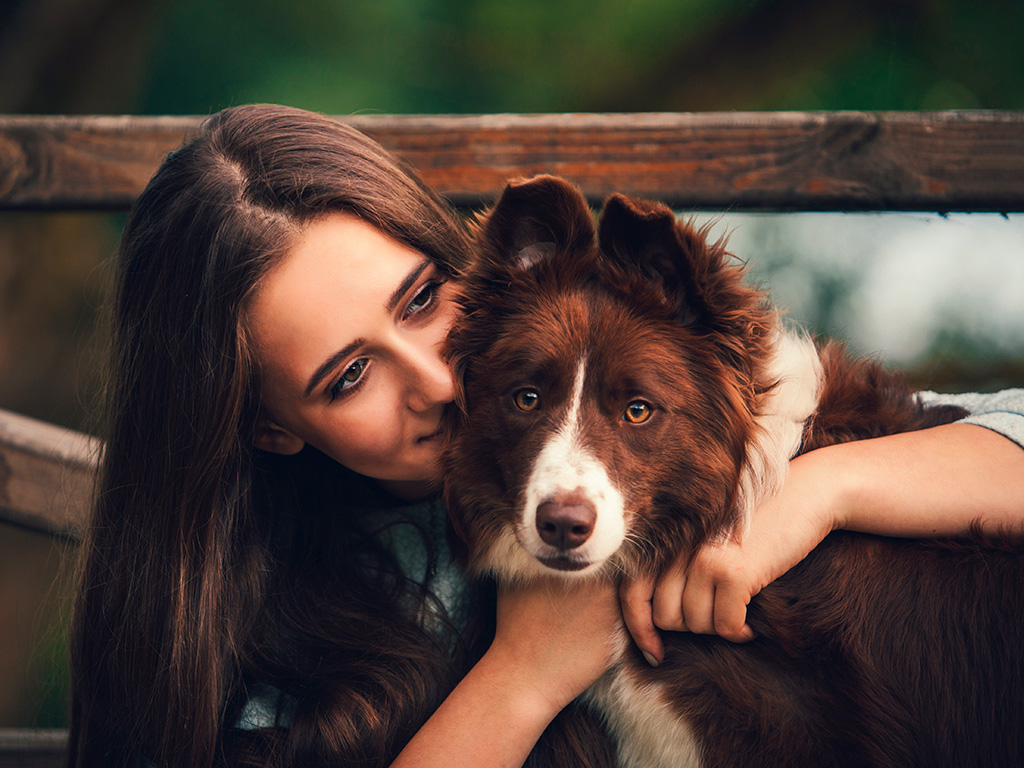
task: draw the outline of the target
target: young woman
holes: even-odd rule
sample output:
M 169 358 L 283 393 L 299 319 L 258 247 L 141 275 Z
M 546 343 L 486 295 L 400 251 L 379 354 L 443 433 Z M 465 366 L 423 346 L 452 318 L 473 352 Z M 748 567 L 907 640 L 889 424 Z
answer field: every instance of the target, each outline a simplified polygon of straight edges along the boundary
M 536 759 L 570 765 L 608 763 L 610 752 L 585 714 L 562 709 L 606 669 L 609 637 L 620 616 L 618 596 L 608 587 L 588 587 L 570 594 L 544 583 L 497 596 L 496 620 L 486 589 L 465 585 L 444 556 L 443 511 L 434 498 L 441 412 L 454 394 L 439 348 L 455 316 L 449 285 L 466 258 L 465 236 L 449 209 L 373 141 L 328 118 L 282 107 L 250 106 L 220 112 L 166 160 L 134 207 L 123 236 L 118 270 L 105 452 L 72 633 L 73 706 L 70 736 L 72 765 L 282 765 L 511 766 L 521 764 L 553 719 L 562 730 Z M 624 588 L 626 614 L 643 643 L 657 642 L 652 620 L 667 624 L 652 605 L 655 585 Z M 990 445 L 944 447 L 950 484 L 988 457 Z M 671 595 L 689 573 L 680 567 L 659 588 Z M 1019 474 L 1024 461 L 998 471 Z

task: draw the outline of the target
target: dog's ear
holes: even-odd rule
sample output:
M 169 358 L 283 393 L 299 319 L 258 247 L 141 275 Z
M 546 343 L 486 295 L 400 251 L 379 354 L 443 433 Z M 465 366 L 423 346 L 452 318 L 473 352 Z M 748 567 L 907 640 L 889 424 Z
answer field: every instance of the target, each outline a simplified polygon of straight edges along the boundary
M 527 269 L 556 255 L 572 253 L 591 248 L 595 235 L 593 215 L 581 192 L 569 182 L 553 176 L 544 175 L 509 182 L 495 206 L 484 217 L 480 225 L 477 241 L 483 252 L 489 256 L 494 266 L 516 269 Z
M 710 268 L 709 260 L 712 256 L 703 237 L 688 226 L 678 223 L 672 210 L 663 204 L 614 194 L 606 200 L 599 219 L 599 244 L 606 258 L 614 264 L 662 287 L 667 300 L 677 305 L 681 321 L 688 324 L 697 321 L 706 309 L 700 284 Z

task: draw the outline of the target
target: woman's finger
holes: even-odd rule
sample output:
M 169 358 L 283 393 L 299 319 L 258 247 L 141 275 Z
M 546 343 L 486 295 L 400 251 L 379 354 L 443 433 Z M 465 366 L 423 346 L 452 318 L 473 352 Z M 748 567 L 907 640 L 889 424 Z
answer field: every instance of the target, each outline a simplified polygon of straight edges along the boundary
M 685 585 L 681 600 L 681 604 L 684 624 L 689 631 L 700 634 L 714 634 L 715 581 L 705 569 L 695 569 L 691 567 L 687 572 Z
M 652 601 L 654 624 L 660 629 L 668 631 L 686 631 L 687 627 L 683 617 L 682 601 L 687 579 L 684 564 L 677 562 L 662 574 L 656 585 Z
M 746 642 L 752 640 L 756 635 L 746 622 L 746 611 L 750 595 L 735 582 L 720 582 L 715 589 L 713 624 L 714 632 L 720 636 L 733 642 Z
M 655 589 L 655 583 L 652 577 L 643 576 L 622 581 L 619 591 L 620 601 L 623 619 L 630 634 L 647 661 L 653 666 L 658 666 L 664 658 L 663 643 L 654 623 L 652 609 L 652 599 Z

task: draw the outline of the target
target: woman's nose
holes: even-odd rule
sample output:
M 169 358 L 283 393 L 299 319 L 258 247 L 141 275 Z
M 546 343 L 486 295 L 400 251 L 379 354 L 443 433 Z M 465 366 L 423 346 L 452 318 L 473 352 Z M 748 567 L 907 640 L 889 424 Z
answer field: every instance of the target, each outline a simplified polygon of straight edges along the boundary
M 451 402 L 455 396 L 455 386 L 452 372 L 441 356 L 439 350 L 431 348 L 422 351 L 415 359 L 414 374 L 411 378 L 408 399 L 410 409 L 417 411 L 426 411 L 439 405 Z

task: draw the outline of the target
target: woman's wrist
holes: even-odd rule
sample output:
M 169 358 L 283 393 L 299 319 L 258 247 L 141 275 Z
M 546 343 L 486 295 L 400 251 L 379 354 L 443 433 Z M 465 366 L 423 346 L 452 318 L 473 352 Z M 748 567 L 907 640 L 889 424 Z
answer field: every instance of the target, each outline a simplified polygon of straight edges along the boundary
M 819 541 L 832 531 L 849 527 L 857 509 L 859 486 L 844 456 L 841 445 L 823 448 L 800 455 L 791 461 L 789 474 L 782 492 L 795 507 L 802 508 L 809 528 L 819 534 Z
M 519 721 L 525 723 L 543 723 L 545 727 L 577 694 L 568 692 L 549 674 L 533 667 L 520 655 L 496 641 L 488 650 L 472 671 L 482 679 L 490 680 L 496 694 L 504 697 Z

